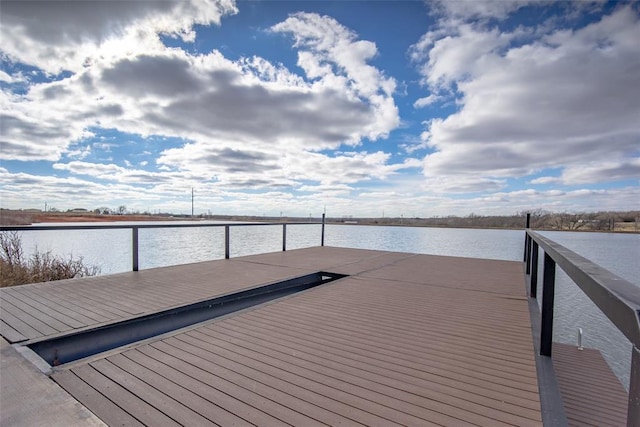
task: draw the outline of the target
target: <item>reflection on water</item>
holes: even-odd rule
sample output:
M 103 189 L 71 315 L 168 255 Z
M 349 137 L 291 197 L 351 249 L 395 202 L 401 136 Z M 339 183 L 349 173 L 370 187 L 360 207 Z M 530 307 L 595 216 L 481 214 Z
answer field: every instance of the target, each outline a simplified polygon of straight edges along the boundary
M 524 231 L 343 225 L 326 225 L 325 244 L 329 246 L 518 261 L 522 260 Z M 554 340 L 575 345 L 577 329 L 582 328 L 584 332 L 583 345 L 600 349 L 624 385 L 628 388 L 630 359 L 630 344 L 624 337 L 562 271 L 557 269 Z M 102 274 L 130 271 L 132 263 L 131 230 L 117 230 L 48 231 L 22 232 L 25 254 L 29 255 L 35 248 L 64 256 L 82 256 L 88 264 L 101 266 Z M 141 269 L 224 258 L 224 228 L 220 227 L 139 229 L 139 252 Z M 542 232 L 547 236 L 635 284 L 640 276 L 640 235 L 602 233 Z M 230 227 L 231 257 L 282 250 L 282 225 L 268 226 Z M 292 225 L 287 225 L 287 249 L 319 246 L 321 237 L 319 225 Z

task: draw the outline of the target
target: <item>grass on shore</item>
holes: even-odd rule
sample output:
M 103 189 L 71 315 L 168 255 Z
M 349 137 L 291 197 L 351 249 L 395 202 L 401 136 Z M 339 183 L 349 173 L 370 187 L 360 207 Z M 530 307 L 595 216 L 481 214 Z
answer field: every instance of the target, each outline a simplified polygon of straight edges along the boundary
M 0 231 L 0 287 L 4 287 L 25 284 L 97 275 L 101 272 L 99 266 L 90 266 L 85 264 L 82 257 L 76 258 L 69 256 L 68 260 L 53 255 L 49 252 L 41 252 L 37 250 L 27 259 L 24 254 L 20 235 L 16 232 Z

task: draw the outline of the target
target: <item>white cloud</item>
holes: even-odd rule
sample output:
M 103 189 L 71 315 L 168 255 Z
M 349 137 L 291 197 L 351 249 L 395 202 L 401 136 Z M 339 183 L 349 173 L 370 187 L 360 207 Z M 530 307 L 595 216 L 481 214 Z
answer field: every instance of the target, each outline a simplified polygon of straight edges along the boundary
M 422 108 L 430 105 L 434 103 L 439 101 L 443 97 L 433 94 L 428 95 L 430 96 L 420 98 L 416 100 L 413 104 L 414 108 Z
M 322 78 L 313 86 L 323 86 L 342 91 L 346 90 L 352 96 L 365 100 L 372 106 L 375 119 L 365 127 L 365 136 L 371 139 L 387 136 L 390 131 L 399 125 L 399 115 L 392 96 L 397 86 L 394 79 L 386 76 L 379 70 L 366 63 L 377 55 L 376 43 L 364 40 L 358 40 L 356 34 L 330 17 L 309 13 L 295 13 L 286 20 L 272 27 L 271 31 L 292 34 L 295 41 L 295 47 L 310 49 L 299 53 L 298 64 L 304 69 L 309 79 Z M 333 72 L 334 67 L 338 72 Z
M 441 34 L 427 45 L 414 47 L 425 59 L 422 69 L 426 83 L 434 90 L 441 90 L 445 86 L 457 91 L 460 106 L 458 111 L 445 118 L 430 121 L 424 134 L 425 141 L 436 151 L 424 159 L 424 172 L 428 179 L 468 180 L 465 176 L 491 180 L 523 176 L 547 168 L 565 168 L 578 170 L 583 164 L 606 158 L 618 166 L 608 164 L 607 169 L 622 169 L 629 158 L 637 154 L 637 144 L 640 137 L 640 103 L 640 73 L 635 72 L 640 66 L 640 45 L 634 41 L 640 39 L 640 18 L 634 8 L 626 6 L 581 29 L 551 31 L 530 42 L 511 45 L 520 35 L 513 33 L 502 33 L 475 24 L 463 26 L 453 35 Z M 587 182 L 586 174 L 577 179 L 569 174 L 564 181 Z M 626 178 L 637 172 L 633 169 L 626 168 Z M 428 45 L 426 52 L 418 50 Z
M 0 81 L 8 83 L 12 83 L 14 80 L 14 78 L 3 70 L 0 70 Z
M 182 182 L 193 179 L 199 182 L 215 180 L 217 187 L 238 188 L 294 188 L 302 182 L 314 182 L 323 185 L 347 184 L 369 179 L 384 179 L 400 170 L 419 165 L 415 158 L 398 164 L 389 164 L 390 155 L 382 152 L 364 153 L 318 154 L 319 149 L 336 149 L 343 145 L 359 145 L 363 138 L 375 139 L 384 137 L 400 122 L 392 95 L 396 82 L 366 62 L 377 53 L 373 43 L 356 39 L 356 35 L 332 19 L 310 14 L 299 14 L 274 27 L 274 31 L 293 33 L 297 46 L 305 47 L 300 57 L 317 63 L 309 81 L 285 68 L 258 57 L 229 60 L 216 50 L 207 54 L 193 55 L 179 49 L 157 48 L 133 56 L 125 52 L 97 58 L 71 76 L 52 82 L 31 85 L 27 94 L 20 96 L 3 93 L 3 157 L 7 159 L 58 161 L 63 153 L 80 160 L 90 153 L 88 147 L 84 153 L 70 148 L 73 143 L 87 139 L 87 129 L 112 129 L 144 137 L 155 135 L 180 138 L 186 142 L 183 146 L 164 150 L 156 161 L 159 169 L 157 173 L 120 167 L 82 162 L 56 163 L 54 167 L 78 175 L 95 176 L 121 183 L 153 185 L 161 192 L 170 178 Z M 95 143 L 92 148 L 99 149 L 101 144 Z
M 547 184 L 560 183 L 562 182 L 560 178 L 558 177 L 547 176 L 543 176 L 543 177 L 536 178 L 530 181 L 530 184 L 534 184 L 538 185 L 539 184 Z
M 0 37 L 3 41 L 2 51 L 17 61 L 35 66 L 50 73 L 56 74 L 64 70 L 77 71 L 96 60 L 125 55 L 131 55 L 163 48 L 158 35 L 163 34 L 181 38 L 186 41 L 194 41 L 193 25 L 197 24 L 208 25 L 219 24 L 222 16 L 238 12 L 232 0 L 203 1 L 195 0 L 173 1 L 150 1 L 73 1 L 66 2 L 2 1 L 2 25 L 0 29 Z
M 57 161 L 73 142 L 85 139 L 87 128 L 110 129 L 143 136 L 160 135 L 180 138 L 188 142 L 184 146 L 165 150 L 156 162 L 169 170 L 215 177 L 228 185 L 272 187 L 292 186 L 303 177 L 320 182 L 344 178 L 346 182 L 373 177 L 384 177 L 405 165 L 386 165 L 388 158 L 377 153 L 363 156 L 328 156 L 312 155 L 315 151 L 359 144 L 363 138 L 383 138 L 399 123 L 398 112 L 392 97 L 395 82 L 365 62 L 375 55 L 375 44 L 356 39 L 354 34 L 333 20 L 315 15 L 296 15 L 273 29 L 278 31 L 295 33 L 299 45 L 304 44 L 327 71 L 321 78 L 310 81 L 262 58 L 254 57 L 231 61 L 215 50 L 207 54 L 193 55 L 178 49 L 155 49 L 142 54 L 114 56 L 98 59 L 71 76 L 57 81 L 32 85 L 25 96 L 15 96 L 3 92 L 4 159 Z M 352 169 L 340 176 L 329 166 L 324 174 L 311 172 L 314 167 L 299 171 L 300 158 L 313 158 L 321 165 L 347 165 Z M 313 33 L 320 22 L 332 29 L 333 37 L 329 41 L 323 32 Z
M 474 0 L 462 1 L 440 0 L 432 0 L 431 3 L 434 12 L 438 13 L 453 19 L 473 19 L 490 18 L 505 19 L 512 13 L 530 4 L 539 3 L 539 0 Z
M 600 161 L 587 163 L 587 164 L 572 166 L 563 171 L 561 178 L 564 183 L 569 185 L 584 184 L 607 182 L 623 180 L 634 180 L 640 184 L 640 156 L 632 159 L 623 159 L 618 162 L 608 161 Z

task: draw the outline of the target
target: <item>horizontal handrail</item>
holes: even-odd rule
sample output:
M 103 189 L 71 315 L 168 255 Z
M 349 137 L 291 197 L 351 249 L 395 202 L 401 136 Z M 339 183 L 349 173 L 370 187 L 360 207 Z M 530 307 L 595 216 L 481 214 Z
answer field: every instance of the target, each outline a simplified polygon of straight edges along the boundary
M 218 227 L 219 228 L 224 228 L 224 245 L 225 259 L 230 259 L 230 228 L 235 227 L 258 226 L 282 226 L 282 251 L 286 251 L 286 229 L 287 225 L 321 225 L 321 242 L 320 246 L 324 246 L 325 220 L 325 214 L 322 214 L 322 221 L 296 222 L 239 223 L 241 222 L 229 223 L 174 223 L 170 222 L 149 224 L 141 223 L 115 224 L 97 224 L 75 225 L 60 224 L 56 225 L 0 226 L 0 231 L 40 231 L 63 230 L 97 230 L 130 229 L 132 234 L 132 271 L 139 271 L 139 258 L 138 254 L 139 242 L 138 233 L 139 229 L 168 228 Z
M 635 347 L 640 347 L 640 287 L 620 277 L 565 247 L 534 231 L 527 230 L 527 233 L 556 263 L 600 309 L 629 340 Z
M 168 222 L 165 224 L 158 223 L 154 224 L 137 223 L 117 224 L 98 224 L 76 225 L 31 225 L 9 226 L 0 226 L 0 231 L 32 231 L 55 230 L 89 230 L 112 229 L 129 229 L 136 228 L 140 229 L 147 228 L 178 228 L 201 227 L 251 226 L 282 226 L 283 224 L 294 225 L 319 225 L 324 223 L 320 221 L 311 221 L 309 222 L 274 222 L 246 223 L 242 222 L 218 223 L 176 223 Z
M 551 357 L 552 349 L 554 300 L 555 265 L 559 265 L 562 269 L 602 312 L 632 343 L 630 377 L 627 413 L 627 427 L 640 426 L 640 287 L 620 277 L 565 247 L 542 235 L 531 230 L 527 227 L 525 235 L 525 252 L 526 274 L 530 276 L 530 296 L 536 299 L 537 287 L 538 252 L 541 247 L 544 252 L 543 275 L 543 295 L 540 332 L 540 355 Z

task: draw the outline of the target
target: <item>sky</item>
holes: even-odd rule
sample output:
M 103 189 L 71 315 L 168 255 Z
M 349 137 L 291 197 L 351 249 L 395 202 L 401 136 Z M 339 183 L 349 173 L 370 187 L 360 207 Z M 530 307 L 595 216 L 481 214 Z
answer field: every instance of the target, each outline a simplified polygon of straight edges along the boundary
M 507 215 L 535 209 L 563 212 L 640 210 L 640 3 L 636 1 L 335 1 L 1 1 L 0 6 L 0 207 L 12 209 L 126 208 L 131 211 L 190 213 L 193 189 L 195 213 L 284 216 L 317 216 L 404 217 Z

